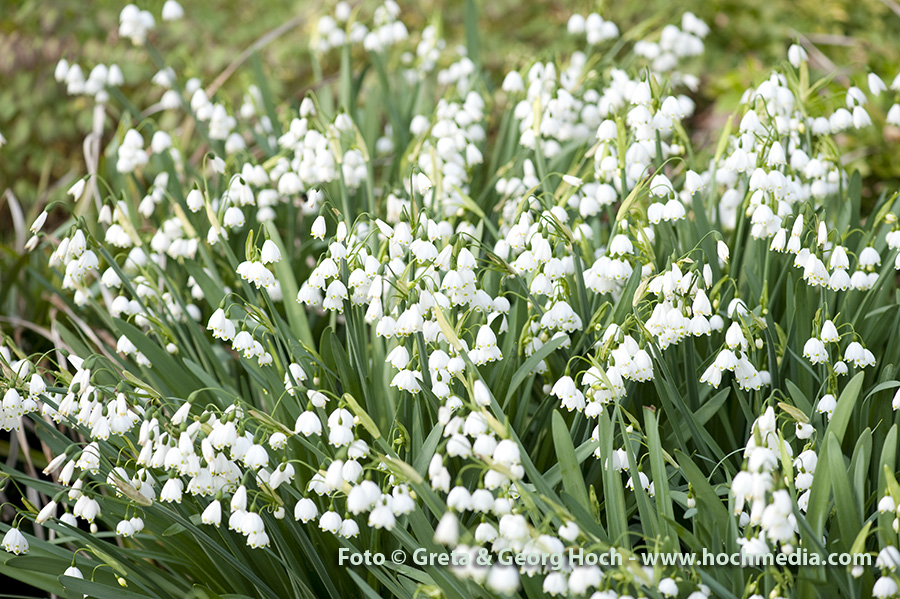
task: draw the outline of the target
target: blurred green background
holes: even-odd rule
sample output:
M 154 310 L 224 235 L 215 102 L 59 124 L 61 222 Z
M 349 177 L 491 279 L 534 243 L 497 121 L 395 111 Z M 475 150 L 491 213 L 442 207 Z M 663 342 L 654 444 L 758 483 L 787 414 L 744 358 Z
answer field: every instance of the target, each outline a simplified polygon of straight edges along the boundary
M 783 62 L 788 45 L 800 35 L 809 48 L 812 66 L 823 72 L 853 72 L 843 79 L 863 86 L 867 66 L 877 71 L 889 85 L 900 64 L 900 7 L 895 0 L 782 0 L 707 0 L 624 2 L 549 1 L 524 3 L 514 0 L 483 2 L 480 11 L 482 55 L 489 70 L 497 72 L 571 47 L 564 34 L 566 21 L 573 12 L 598 12 L 617 23 L 622 31 L 647 19 L 676 23 L 684 11 L 691 10 L 711 26 L 697 100 L 699 109 L 693 125 L 702 144 L 705 131 L 713 137 L 747 85 L 760 80 L 771 67 Z M 125 73 L 125 93 L 139 106 L 148 106 L 160 98 L 161 88 L 148 84 L 155 70 L 144 51 L 117 37 L 118 14 L 125 2 L 105 0 L 0 0 L 0 131 L 8 140 L 0 152 L 0 238 L 7 239 L 12 228 L 4 192 L 9 188 L 22 204 L 28 220 L 50 200 L 61 198 L 65 187 L 84 173 L 82 142 L 90 127 L 92 98 L 66 96 L 65 87 L 53 79 L 54 66 L 61 57 L 80 62 L 86 73 L 98 62 L 119 64 Z M 162 37 L 161 48 L 168 62 L 181 74 L 199 77 L 207 85 L 245 48 L 274 28 L 295 17 L 305 17 L 304 22 L 260 51 L 276 97 L 286 99 L 303 95 L 312 78 L 306 36 L 324 7 L 322 1 L 270 0 L 263 4 L 222 0 L 184 1 L 185 19 L 159 27 L 150 35 Z M 421 0 L 402 4 L 404 20 L 413 33 L 440 15 L 444 34 L 450 43 L 463 40 L 464 0 L 439 1 Z M 897 178 L 900 170 L 880 132 L 862 140 L 852 157 L 866 177 L 870 191 Z M 239 69 L 222 88 L 236 107 L 251 78 L 248 68 Z M 138 3 L 158 16 L 164 0 L 151 0 Z M 888 137 L 900 132 L 888 127 Z

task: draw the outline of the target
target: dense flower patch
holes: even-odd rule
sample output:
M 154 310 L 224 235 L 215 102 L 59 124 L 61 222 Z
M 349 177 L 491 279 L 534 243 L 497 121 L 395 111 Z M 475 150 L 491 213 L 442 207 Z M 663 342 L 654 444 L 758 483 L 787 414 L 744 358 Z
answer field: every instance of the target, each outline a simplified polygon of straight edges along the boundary
M 47 257 L 47 290 L 60 296 L 59 347 L 46 355 L 27 355 L 7 337 L 2 352 L 2 429 L 38 437 L 52 455 L 41 480 L 2 466 L 12 484 L 39 490 L 43 505 L 24 505 L 4 537 L 4 573 L 45 572 L 28 580 L 62 596 L 142 596 L 265 597 L 416 596 L 769 597 L 893 596 L 898 592 L 897 428 L 900 313 L 895 269 L 900 269 L 897 192 L 864 199 L 860 176 L 841 167 L 847 131 L 900 123 L 899 84 L 868 73 L 866 90 L 811 79 L 804 49 L 791 45 L 787 61 L 746 94 L 711 148 L 694 147 L 690 130 L 708 26 L 688 12 L 677 23 L 625 32 L 595 13 L 570 17 L 571 54 L 531 63 L 492 82 L 468 48 L 448 46 L 436 25 L 411 33 L 393 0 L 370 11 L 340 3 L 317 23 L 308 40 L 321 66 L 340 62 L 336 81 L 292 104 L 274 102 L 262 73 L 237 108 L 166 64 L 153 44 L 165 39 L 165 21 L 191 17 L 169 0 L 160 20 L 131 4 L 122 10 L 119 33 L 158 60 L 159 112 L 147 115 L 123 96 L 119 67 L 62 61 L 54 76 L 71 94 L 93 97 L 96 129 L 111 143 L 54 210 L 72 213 L 65 225 L 45 232 L 46 212 L 34 224 L 28 250 Z M 651 552 L 868 553 L 873 566 L 713 567 L 500 564 L 500 554 L 560 554 L 572 547 L 634 555 Z M 339 550 L 455 552 L 474 558 L 465 565 L 338 566 Z M 32 522 L 54 532 L 53 541 L 35 538 Z

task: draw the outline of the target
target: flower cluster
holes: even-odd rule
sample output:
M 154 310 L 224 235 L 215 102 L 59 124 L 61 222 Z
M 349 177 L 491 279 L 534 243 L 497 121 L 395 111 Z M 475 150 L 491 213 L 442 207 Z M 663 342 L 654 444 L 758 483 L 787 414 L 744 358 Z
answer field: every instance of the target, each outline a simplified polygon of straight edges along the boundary
M 693 147 L 688 133 L 708 25 L 690 13 L 636 41 L 598 13 L 569 18 L 572 54 L 507 72 L 495 94 L 475 56 L 445 43 L 434 24 L 411 37 L 398 4 L 390 0 L 369 13 L 342 2 L 316 21 L 308 42 L 319 70 L 333 48 L 342 52 L 336 110 L 329 89 L 273 111 L 263 85 L 248 86 L 239 105 L 165 65 L 150 82 L 163 89 L 158 108 L 180 112 L 192 128 L 167 131 L 165 114 L 113 135 L 106 175 L 82 179 L 68 191 L 75 200 L 91 195 L 97 218 L 77 217 L 45 234 L 46 212 L 33 224 L 29 251 L 44 252 L 66 316 L 83 335 L 64 329 L 57 358 L 29 356 L 3 339 L 0 428 L 50 436 L 54 455 L 44 471 L 56 489 L 7 531 L 2 547 L 18 556 L 36 542 L 19 529 L 26 520 L 62 531 L 114 532 L 124 547 L 151 547 L 189 529 L 189 550 L 236 560 L 240 584 L 266 597 L 292 595 L 309 578 L 328 588 L 320 555 L 337 547 L 438 547 L 469 556 L 560 554 L 571 548 L 616 549 L 631 558 L 645 551 L 709 548 L 752 555 L 847 546 L 862 531 L 860 550 L 872 550 L 883 576 L 867 591 L 878 597 L 896 594 L 898 487 L 893 476 L 897 427 L 884 431 L 900 401 L 891 360 L 900 358 L 877 319 L 896 321 L 895 268 L 900 269 L 896 196 L 883 195 L 862 223 L 858 180 L 845 170 L 833 136 L 872 125 L 885 86 L 877 76 L 836 95 L 836 103 L 809 103 L 808 63 L 801 48 L 791 48 L 788 63 L 742 96 L 737 119 L 712 155 Z M 697 567 L 515 562 L 480 566 L 476 561 L 399 582 L 388 567 L 358 584 L 361 594 L 421 593 L 531 595 L 709 597 L 734 586 L 727 576 Z M 55 77 L 71 91 L 109 103 L 105 88 L 122 84 L 119 68 L 97 66 L 86 80 L 77 65 L 62 61 Z M 750 572 L 734 596 L 783 596 L 805 583 L 783 567 Z M 878 512 L 891 519 L 872 540 L 861 522 L 830 513 L 815 487 L 833 485 L 836 505 L 860 515 L 878 493 Z M 150 13 L 129 4 L 120 15 L 119 35 L 145 46 L 164 34 Z M 271 573 L 302 554 L 314 566 L 282 581 Z M 859 495 L 851 493 L 842 454 L 853 433 L 860 439 L 850 464 Z M 65 576 L 78 577 L 94 560 L 76 554 Z M 160 15 L 165 22 L 184 17 L 180 4 L 169 0 Z M 879 453 L 882 481 L 868 482 L 869 460 Z M 117 574 L 137 576 L 132 560 L 122 557 Z M 855 568 L 840 584 L 866 584 Z M 110 561 L 90 544 L 78 550 Z M 885 120 L 900 121 L 895 103 Z

